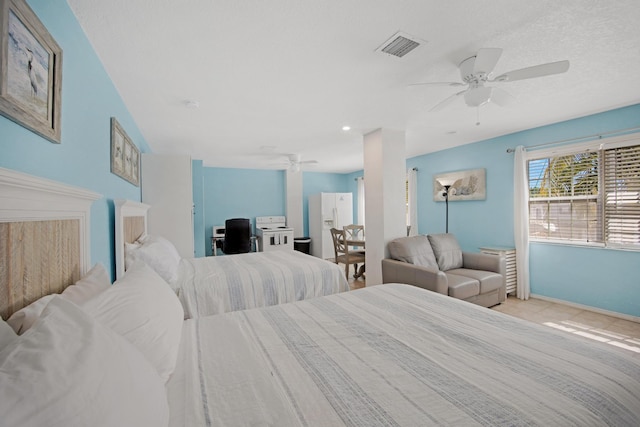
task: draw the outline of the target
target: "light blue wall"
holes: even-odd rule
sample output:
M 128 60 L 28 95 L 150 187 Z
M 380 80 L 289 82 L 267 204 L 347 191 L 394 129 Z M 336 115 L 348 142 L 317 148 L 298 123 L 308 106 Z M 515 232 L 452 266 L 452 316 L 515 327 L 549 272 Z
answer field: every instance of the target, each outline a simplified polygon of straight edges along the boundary
M 310 195 L 325 192 L 350 192 L 351 190 L 348 183 L 348 174 L 325 173 L 315 172 L 303 172 L 303 219 L 304 235 L 309 237 L 308 208 L 308 199 Z
M 0 115 L 0 166 L 91 190 L 103 194 L 103 198 L 94 202 L 91 211 L 91 263 L 102 262 L 115 276 L 113 258 L 114 251 L 113 198 L 140 200 L 140 188 L 132 185 L 110 172 L 110 117 L 115 116 L 137 146 L 144 152 L 150 152 L 149 147 L 91 46 L 66 1 L 62 0 L 30 0 L 28 3 L 63 50 L 62 97 L 62 144 L 54 144 Z
M 204 199 L 204 230 L 206 254 L 212 255 L 211 246 L 212 226 L 217 225 L 223 225 L 226 218 L 243 217 L 250 218 L 255 228 L 255 216 L 285 215 L 286 209 L 286 198 L 285 171 L 241 169 L 204 167 L 202 172 Z M 349 186 L 348 174 L 308 172 L 303 172 L 303 210 L 304 234 L 308 237 L 308 195 L 322 192 L 340 192 L 355 191 Z
M 224 225 L 226 219 L 241 217 L 250 219 L 253 227 L 255 227 L 255 216 L 285 215 L 285 171 L 222 168 L 204 167 L 202 173 L 204 184 L 204 220 L 206 247 L 206 254 L 211 256 L 211 246 L 212 226 L 217 225 Z
M 347 192 L 351 192 L 353 195 L 353 223 L 357 223 L 358 217 L 358 188 L 356 178 L 364 176 L 364 171 L 360 170 L 346 175 L 345 176 L 347 187 Z
M 433 174 L 486 167 L 487 185 L 487 199 L 482 201 L 450 202 L 449 207 L 449 231 L 455 234 L 464 250 L 477 251 L 480 246 L 491 245 L 510 246 L 514 245 L 513 224 L 513 154 L 507 154 L 505 149 L 521 145 L 528 146 L 640 126 L 640 104 L 559 123 L 409 159 L 406 167 L 418 167 L 419 211 L 419 233 L 424 234 L 445 232 L 445 207 L 443 202 L 434 202 L 432 195 Z M 640 317 L 640 252 L 558 245 L 543 243 L 532 243 L 530 253 L 531 293 Z

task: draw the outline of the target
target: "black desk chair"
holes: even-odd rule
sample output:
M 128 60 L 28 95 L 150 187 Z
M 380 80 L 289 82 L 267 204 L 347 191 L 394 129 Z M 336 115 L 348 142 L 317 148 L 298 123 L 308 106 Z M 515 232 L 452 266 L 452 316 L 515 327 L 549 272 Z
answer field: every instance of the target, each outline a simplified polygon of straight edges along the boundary
M 223 243 L 222 250 L 225 254 L 237 254 L 250 252 L 251 248 L 251 227 L 249 219 L 239 218 L 235 218 L 233 219 L 229 219 L 225 221 L 225 235 Z

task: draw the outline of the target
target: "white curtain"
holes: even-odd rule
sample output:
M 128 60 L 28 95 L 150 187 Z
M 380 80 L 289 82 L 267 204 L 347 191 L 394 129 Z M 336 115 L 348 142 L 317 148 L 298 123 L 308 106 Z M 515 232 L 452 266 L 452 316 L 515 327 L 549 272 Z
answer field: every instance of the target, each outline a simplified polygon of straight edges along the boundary
M 527 171 L 527 161 L 524 146 L 519 146 L 515 149 L 514 164 L 514 236 L 516 251 L 517 293 L 518 298 L 524 300 L 528 299 L 530 295 L 529 270 L 529 224 L 528 199 L 529 195 Z
M 357 180 L 357 224 L 365 225 L 365 198 L 364 177 L 358 177 Z
M 407 170 L 407 175 L 408 195 L 407 199 L 408 205 L 408 217 L 407 226 L 410 226 L 410 230 L 409 235 L 413 236 L 418 234 L 418 220 L 417 197 L 417 170 L 414 168 Z

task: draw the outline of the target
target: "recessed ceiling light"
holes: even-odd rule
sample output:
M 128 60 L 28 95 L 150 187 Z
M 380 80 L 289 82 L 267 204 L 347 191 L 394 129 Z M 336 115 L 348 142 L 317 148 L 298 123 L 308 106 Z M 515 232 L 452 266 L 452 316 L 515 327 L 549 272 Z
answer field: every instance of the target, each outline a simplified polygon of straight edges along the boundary
M 342 127 L 343 132 L 344 131 L 348 131 L 352 129 L 351 128 L 350 126 L 346 126 L 346 125 Z

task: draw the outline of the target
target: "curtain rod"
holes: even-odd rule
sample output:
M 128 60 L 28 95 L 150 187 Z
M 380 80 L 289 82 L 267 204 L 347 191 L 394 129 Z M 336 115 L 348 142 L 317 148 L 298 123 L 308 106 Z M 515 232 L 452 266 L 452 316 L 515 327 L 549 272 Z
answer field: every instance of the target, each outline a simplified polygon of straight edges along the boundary
M 635 128 L 630 128 L 613 131 L 595 134 L 579 137 L 562 140 L 534 145 L 526 147 L 524 149 L 533 149 L 546 146 L 559 144 L 581 140 L 585 139 L 596 138 L 601 138 L 604 136 L 608 136 L 616 134 L 631 133 L 632 131 L 636 131 L 640 130 L 640 127 L 633 127 Z M 515 150 L 515 148 L 509 148 L 505 151 L 508 153 L 513 153 Z

